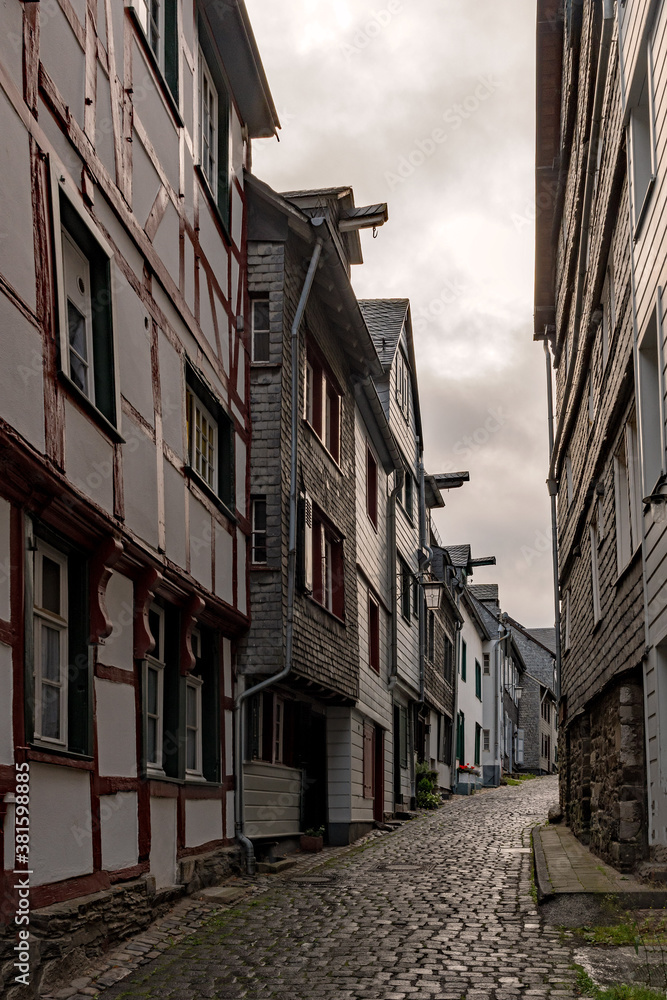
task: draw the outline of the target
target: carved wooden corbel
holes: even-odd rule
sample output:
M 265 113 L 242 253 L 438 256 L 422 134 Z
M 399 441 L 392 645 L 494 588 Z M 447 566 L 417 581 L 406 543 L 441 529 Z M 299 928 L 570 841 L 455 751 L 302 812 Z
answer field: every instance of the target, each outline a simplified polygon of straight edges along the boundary
M 193 629 L 199 616 L 205 607 L 205 603 L 203 599 L 194 593 L 189 600 L 182 613 L 180 671 L 182 676 L 189 674 L 196 662 L 191 643 Z
M 113 623 L 109 616 L 106 604 L 106 589 L 112 574 L 112 568 L 117 562 L 123 551 L 123 543 L 115 536 L 109 536 L 103 540 L 90 562 L 90 578 L 89 587 L 90 609 L 90 629 L 89 644 L 96 645 L 103 644 L 104 640 L 110 636 L 113 630 Z
M 155 648 L 155 639 L 151 632 L 149 624 L 149 610 L 157 589 L 162 580 L 162 575 L 156 568 L 147 568 L 135 585 L 135 613 L 134 636 L 134 658 L 143 659 Z

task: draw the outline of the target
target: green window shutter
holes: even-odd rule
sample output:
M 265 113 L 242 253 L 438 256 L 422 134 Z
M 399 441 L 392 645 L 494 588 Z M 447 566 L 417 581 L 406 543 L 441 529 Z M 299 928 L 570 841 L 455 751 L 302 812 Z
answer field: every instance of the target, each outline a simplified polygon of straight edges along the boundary
M 480 754 L 481 732 L 481 727 L 476 723 L 475 732 L 475 754 L 474 761 L 475 765 L 480 765 Z
M 164 41 L 165 49 L 164 55 L 165 59 L 165 79 L 177 105 L 179 97 L 179 77 L 178 73 L 179 67 L 178 27 L 177 18 L 177 0 L 165 0 L 165 8 L 164 12 L 165 22 L 165 37 Z
M 464 762 L 465 744 L 465 717 L 463 712 L 459 712 L 457 720 L 457 757 L 460 762 Z
M 467 646 L 466 642 L 462 639 L 461 654 L 461 678 L 465 683 L 467 676 Z
M 218 88 L 218 175 L 217 204 L 225 227 L 229 230 L 230 222 L 231 193 L 230 182 L 230 100 L 225 88 Z
M 482 672 L 480 663 L 476 659 L 475 664 L 475 675 L 476 693 L 476 697 L 480 700 L 482 700 Z

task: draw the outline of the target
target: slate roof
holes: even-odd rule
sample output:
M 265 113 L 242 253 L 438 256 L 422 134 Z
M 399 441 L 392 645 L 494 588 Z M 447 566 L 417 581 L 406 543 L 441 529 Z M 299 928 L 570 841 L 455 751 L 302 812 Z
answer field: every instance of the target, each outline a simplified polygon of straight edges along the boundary
M 480 601 L 490 601 L 499 602 L 499 588 L 497 584 L 476 584 L 469 586 L 469 589 L 476 598 Z
M 392 365 L 403 326 L 409 306 L 409 300 L 405 298 L 397 299 L 359 299 L 359 305 L 374 343 L 381 362 L 385 371 Z
M 471 547 L 468 543 L 463 545 L 445 546 L 454 567 L 467 569 L 471 558 Z
M 510 624 L 514 641 L 520 651 L 529 672 L 534 677 L 544 686 L 554 690 L 554 659 L 551 654 Z
M 526 629 L 536 640 L 556 654 L 556 643 L 555 630 L 553 627 L 548 628 Z

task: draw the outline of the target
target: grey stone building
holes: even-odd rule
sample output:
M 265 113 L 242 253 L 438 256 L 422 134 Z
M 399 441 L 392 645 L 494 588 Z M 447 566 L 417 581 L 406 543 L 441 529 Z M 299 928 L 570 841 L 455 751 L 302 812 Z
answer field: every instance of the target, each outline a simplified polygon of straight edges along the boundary
M 561 801 L 566 818 L 575 834 L 611 863 L 631 867 L 647 855 L 648 845 L 646 746 L 643 705 L 649 692 L 644 683 L 645 622 L 642 568 L 642 500 L 655 486 L 642 475 L 641 415 L 637 404 L 631 256 L 639 234 L 635 188 L 637 159 L 650 135 L 646 63 L 624 81 L 618 19 L 627 18 L 627 5 L 594 4 L 561 6 L 551 0 L 540 0 L 538 6 L 537 65 L 538 117 L 536 159 L 538 209 L 536 227 L 535 337 L 547 348 L 549 392 L 555 379 L 556 397 L 548 480 L 557 515 L 558 582 L 561 611 L 560 645 L 561 651 L 559 756 Z M 634 38 L 645 37 L 649 4 L 633 5 Z M 647 102 L 641 114 L 632 110 L 636 98 Z
M 522 694 L 519 704 L 519 727 L 523 732 L 523 762 L 519 769 L 536 774 L 554 773 L 557 763 L 557 718 L 555 632 L 554 628 L 526 629 L 508 615 L 504 620 L 522 656 L 526 669 L 522 677 Z

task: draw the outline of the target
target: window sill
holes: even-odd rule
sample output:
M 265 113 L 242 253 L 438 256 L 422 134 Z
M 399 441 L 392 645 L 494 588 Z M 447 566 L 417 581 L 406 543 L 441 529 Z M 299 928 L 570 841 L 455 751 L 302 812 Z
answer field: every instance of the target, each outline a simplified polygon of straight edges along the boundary
M 339 463 L 339 462 L 329 450 L 324 442 L 310 422 L 305 418 L 303 418 L 303 423 L 310 431 L 323 451 L 333 464 L 338 472 L 343 476 L 343 471 Z
M 70 378 L 63 370 L 58 370 L 58 379 L 69 397 L 76 402 L 107 436 L 115 443 L 124 444 L 125 440 L 119 431 Z
M 313 597 L 307 594 L 307 598 L 311 605 L 318 609 L 331 620 L 337 623 L 344 628 L 346 627 L 345 620 L 341 618 L 332 611 L 329 610 L 321 604 Z
M 634 224 L 633 242 L 637 242 L 641 235 L 641 231 L 646 217 L 654 188 L 657 175 L 653 174 L 650 179 L 641 207 Z M 634 214 L 634 204 L 633 206 L 633 216 Z
M 92 756 L 79 754 L 57 746 L 44 743 L 33 742 L 28 748 L 27 757 L 29 761 L 48 763 L 61 763 L 65 765 L 91 771 L 94 769 L 94 760 Z
M 227 505 L 190 465 L 184 465 L 184 474 L 204 495 L 208 499 L 233 523 L 238 523 L 238 519 Z
M 251 370 L 255 369 L 260 370 L 264 369 L 275 370 L 282 368 L 282 362 L 270 361 L 259 361 L 251 360 L 250 365 Z
M 260 573 L 273 572 L 277 572 L 282 568 L 278 565 L 262 564 L 255 564 L 251 563 L 249 567 L 250 572 Z
M 627 563 L 620 571 L 615 581 L 614 585 L 617 589 L 622 584 L 629 573 L 639 560 L 641 556 L 641 545 L 638 545 L 634 552 Z
M 231 248 L 231 239 L 229 223 L 225 219 L 207 178 L 200 165 L 196 163 L 195 171 L 201 185 L 218 226 L 221 228 L 225 243 Z M 230 199 L 231 197 L 231 184 L 230 186 Z
M 161 92 L 178 128 L 184 128 L 184 123 L 177 100 L 171 90 L 164 76 L 163 72 L 146 36 L 140 21 L 133 7 L 128 7 L 134 23 L 137 29 L 143 51 L 152 69 Z

